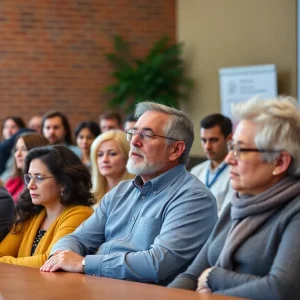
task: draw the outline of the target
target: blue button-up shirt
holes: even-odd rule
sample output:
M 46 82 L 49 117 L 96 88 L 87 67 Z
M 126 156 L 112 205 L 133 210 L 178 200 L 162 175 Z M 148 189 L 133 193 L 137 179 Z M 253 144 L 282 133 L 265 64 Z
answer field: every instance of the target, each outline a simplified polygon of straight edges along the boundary
M 99 206 L 91 217 L 82 224 L 76 231 L 57 242 L 52 249 L 51 254 L 58 250 L 71 250 L 85 257 L 85 274 L 144 282 L 157 282 L 165 284 L 174 278 L 179 272 L 183 271 L 203 246 L 213 228 L 217 218 L 216 200 L 207 187 L 194 176 L 185 170 L 185 166 L 181 164 L 153 179 L 143 184 L 141 179 L 138 175 L 133 181 L 124 181 L 104 196 Z

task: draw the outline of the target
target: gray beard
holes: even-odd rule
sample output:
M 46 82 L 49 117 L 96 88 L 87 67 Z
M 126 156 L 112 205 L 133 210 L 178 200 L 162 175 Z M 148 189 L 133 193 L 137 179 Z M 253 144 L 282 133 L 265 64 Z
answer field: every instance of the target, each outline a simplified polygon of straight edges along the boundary
M 144 161 L 136 164 L 132 158 L 129 158 L 126 166 L 128 172 L 134 175 L 149 175 L 153 174 L 157 172 L 161 169 L 163 168 L 163 162 L 156 162 L 152 165 L 150 165 L 145 159 Z

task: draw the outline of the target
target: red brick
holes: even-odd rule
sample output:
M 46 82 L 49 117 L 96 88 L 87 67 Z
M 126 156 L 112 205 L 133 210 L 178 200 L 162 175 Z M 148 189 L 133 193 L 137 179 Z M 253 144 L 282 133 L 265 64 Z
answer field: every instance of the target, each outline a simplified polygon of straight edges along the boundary
M 73 127 L 79 122 L 86 119 L 98 121 L 98 115 L 105 110 L 108 96 L 104 94 L 104 87 L 112 82 L 111 71 L 111 66 L 106 60 L 105 53 L 112 50 L 113 35 L 120 34 L 129 42 L 135 55 L 143 56 L 148 50 L 161 36 L 168 35 L 174 43 L 176 34 L 175 5 L 175 0 L 159 0 L 155 1 L 143 0 L 136 1 L 130 0 L 116 0 L 112 1 L 104 0 L 45 0 L 41 1 L 31 0 L 2 0 L 0 15 L 0 98 L 1 102 L 0 119 L 1 124 L 5 116 L 19 114 L 27 121 L 33 115 L 43 113 L 50 109 L 60 110 L 67 114 Z

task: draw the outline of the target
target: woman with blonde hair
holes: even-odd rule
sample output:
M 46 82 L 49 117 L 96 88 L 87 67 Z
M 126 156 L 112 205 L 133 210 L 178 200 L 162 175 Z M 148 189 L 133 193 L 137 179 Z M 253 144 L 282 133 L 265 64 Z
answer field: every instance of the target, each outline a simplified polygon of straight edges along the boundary
M 133 178 L 134 176 L 127 172 L 126 168 L 130 147 L 130 145 L 126 138 L 125 132 L 118 130 L 110 130 L 98 136 L 94 141 L 91 147 L 92 180 L 93 191 L 97 201 L 96 205 L 97 207 L 103 196 L 121 181 Z

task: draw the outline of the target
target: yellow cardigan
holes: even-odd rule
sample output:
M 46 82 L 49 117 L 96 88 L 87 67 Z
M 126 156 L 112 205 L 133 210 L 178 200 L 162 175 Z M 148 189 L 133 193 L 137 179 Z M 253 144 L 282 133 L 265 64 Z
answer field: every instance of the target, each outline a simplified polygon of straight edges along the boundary
M 62 213 L 58 217 L 44 235 L 36 248 L 33 256 L 31 256 L 31 251 L 34 240 L 39 229 L 46 215 L 46 209 L 43 210 L 32 218 L 24 223 L 22 231 L 15 233 L 9 232 L 0 244 L 0 263 L 5 263 L 30 267 L 38 268 L 42 266 L 49 256 L 52 246 L 62 237 L 72 232 L 85 220 L 93 213 L 92 207 L 75 205 L 66 207 Z

